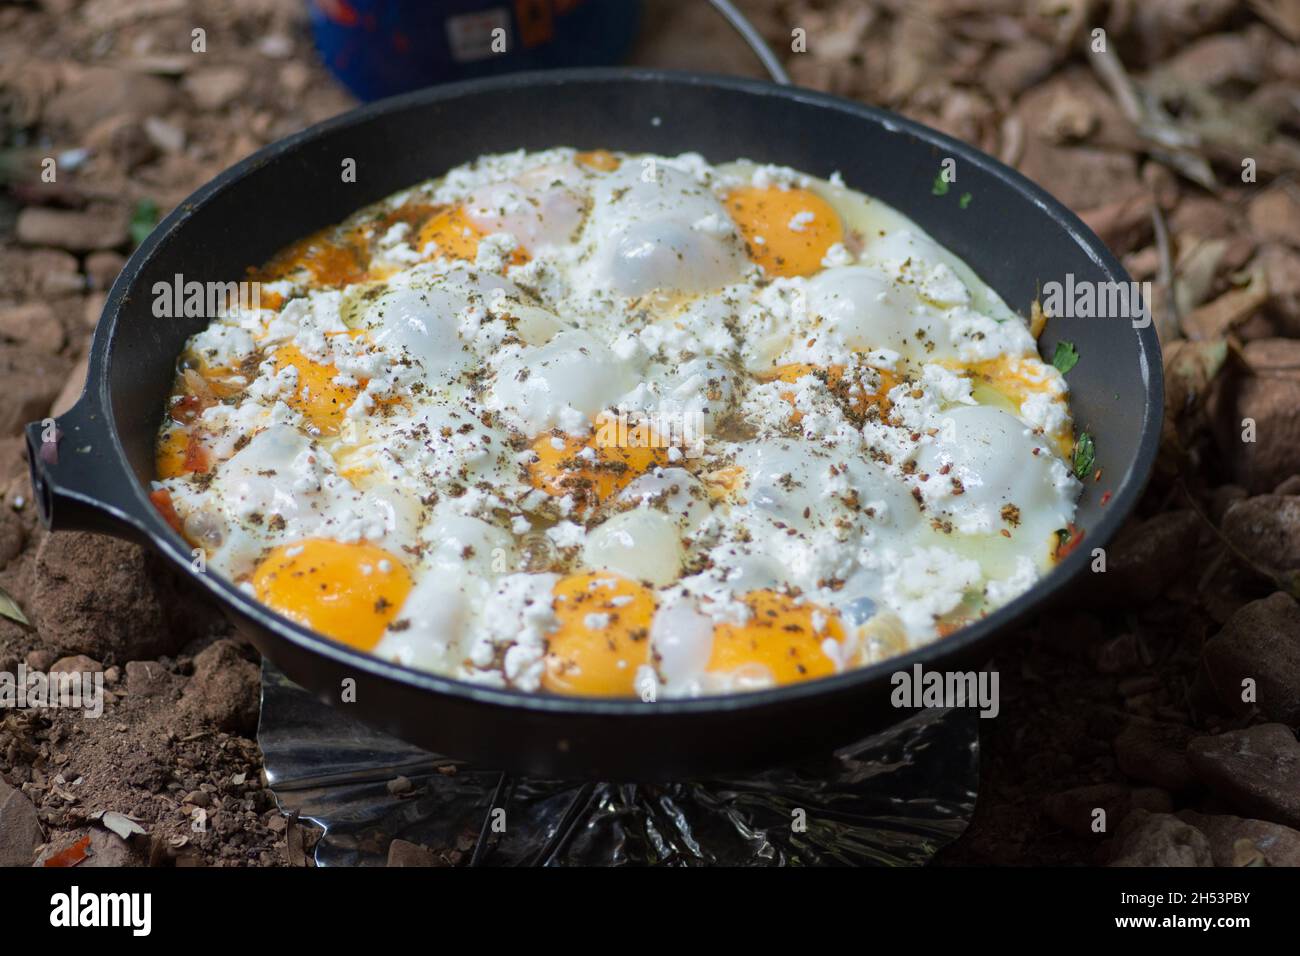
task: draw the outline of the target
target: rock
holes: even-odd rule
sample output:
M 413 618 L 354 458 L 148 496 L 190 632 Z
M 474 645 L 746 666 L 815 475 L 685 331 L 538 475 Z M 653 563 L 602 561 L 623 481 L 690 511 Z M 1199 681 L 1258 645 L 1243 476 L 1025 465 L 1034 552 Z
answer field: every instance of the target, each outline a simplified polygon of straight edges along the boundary
M 25 663 L 29 670 L 38 671 L 48 673 L 56 660 L 54 653 L 44 648 L 38 648 L 28 653 L 25 658 Z
M 0 288 L 5 289 L 8 296 L 58 296 L 82 291 L 85 284 L 77 258 L 66 251 L 55 249 L 23 249 L 12 245 L 8 248 L 0 248 Z
M 1095 836 L 1095 810 L 1105 810 L 1105 825 L 1108 831 L 1114 831 L 1120 821 L 1136 808 L 1158 812 L 1166 812 L 1172 809 L 1168 794 L 1154 788 L 1131 788 L 1119 783 L 1099 783 L 1074 788 L 1047 797 L 1044 808 L 1048 818 L 1065 829 L 1079 836 Z
M 88 373 L 89 356 L 83 356 L 69 373 L 63 388 L 53 402 L 49 411 L 49 416 L 56 418 L 63 414 L 74 406 L 82 393 Z
M 133 843 L 129 843 L 112 832 L 96 828 L 90 831 L 90 856 L 79 864 L 79 868 L 89 868 L 141 866 L 145 865 L 146 861 L 142 852 L 135 849 Z
M 85 262 L 85 270 L 92 288 L 96 290 L 108 290 L 121 271 L 125 263 L 124 257 L 118 253 L 110 251 L 100 251 L 89 254 Z
M 177 652 L 187 637 L 167 626 L 166 601 L 174 600 L 166 584 L 161 562 L 134 544 L 85 532 L 56 532 L 44 537 L 37 552 L 32 606 L 34 621 L 47 646 L 62 654 L 82 653 L 112 663 Z
M 1249 497 L 1249 493 L 1242 487 L 1231 484 L 1224 484 L 1212 490 L 1209 505 L 1210 516 L 1216 524 L 1220 524 L 1228 508 L 1239 501 Z
M 60 659 L 51 664 L 49 674 L 60 673 L 78 674 L 85 673 L 100 673 L 104 670 L 102 664 L 84 655 L 72 655 Z
M 148 698 L 160 696 L 169 691 L 173 683 L 173 676 L 157 661 L 128 661 L 125 667 L 127 692 L 131 697 Z
M 182 152 L 185 145 L 185 131 L 181 128 L 158 117 L 151 116 L 145 118 L 142 125 L 143 131 L 153 145 L 161 152 L 175 154 Z
M 1205 644 L 1203 651 L 1205 670 L 1219 701 L 1233 714 L 1246 714 L 1253 704 L 1242 700 L 1244 679 L 1254 680 L 1255 698 L 1253 703 L 1270 720 L 1291 725 L 1300 725 L 1300 604 L 1280 590 L 1266 598 L 1254 601 L 1237 611 L 1222 630 Z
M 1300 496 L 1259 495 L 1239 502 L 1228 508 L 1224 514 L 1221 529 L 1227 539 L 1261 565 L 1279 570 L 1300 570 Z
M 1137 638 L 1133 633 L 1126 633 L 1112 639 L 1098 647 L 1095 664 L 1099 672 L 1105 674 L 1120 674 L 1137 669 L 1141 663 Z
M 1292 475 L 1300 474 L 1300 417 L 1294 413 L 1300 405 L 1300 340 L 1275 338 L 1251 341 L 1245 344 L 1242 355 L 1255 374 L 1242 377 L 1237 388 L 1235 417 L 1229 424 L 1223 450 L 1233 463 L 1239 482 L 1255 493 L 1264 493 Z M 1248 418 L 1255 423 L 1255 442 L 1242 442 L 1243 421 Z
M 1300 250 L 1300 203 L 1287 188 L 1271 188 L 1256 196 L 1249 204 L 1247 214 L 1250 226 L 1259 238 L 1266 241 L 1280 241 Z
M 1277 322 L 1279 330 L 1285 337 L 1300 337 L 1300 251 L 1278 244 L 1268 244 L 1261 248 L 1258 256 L 1267 281 L 1269 293 L 1269 307 Z
M 1026 37 L 1013 44 L 999 48 L 990 59 L 984 74 L 989 90 L 1013 100 L 1020 94 L 1050 75 L 1056 64 L 1056 54 L 1050 45 L 1032 37 Z
M 126 114 L 113 114 L 98 122 L 86 132 L 84 141 L 87 148 L 127 173 L 155 159 L 159 150 L 148 135 L 143 124 L 137 117 Z
M 256 730 L 260 704 L 260 676 L 257 666 L 243 658 L 237 643 L 223 639 L 215 642 L 198 655 L 195 661 L 195 671 L 182 696 L 182 708 L 197 718 L 222 730 L 251 736 Z
M 1283 724 L 1271 723 L 1213 736 L 1193 738 L 1188 747 L 1189 763 L 1197 777 L 1231 805 L 1251 816 L 1292 827 L 1300 827 L 1300 746 L 1291 730 Z
M 392 867 L 432 867 L 440 865 L 434 853 L 424 846 L 400 839 L 394 839 L 390 845 L 387 866 Z
M 1198 829 L 1168 813 L 1149 813 L 1143 810 L 1135 810 L 1121 826 L 1115 838 L 1110 865 L 1122 867 L 1183 866 L 1213 866 L 1213 858 L 1208 840 Z
M 1195 558 L 1201 522 L 1194 512 L 1186 510 L 1162 512 L 1136 525 L 1128 525 L 1107 549 L 1106 572 L 1091 574 L 1089 581 L 1093 594 L 1101 601 L 1129 605 L 1148 604 L 1155 600 L 1169 587 L 1185 575 Z
M 64 210 L 28 206 L 19 213 L 15 229 L 18 240 L 26 245 L 55 247 L 77 252 L 110 249 L 124 245 L 128 239 L 128 215 L 124 209 L 105 207 L 92 208 L 84 211 Z
M 1135 719 L 1128 723 L 1115 740 L 1114 745 L 1116 760 L 1121 771 L 1131 778 L 1175 792 L 1185 789 L 1195 781 L 1186 756 L 1186 745 L 1194 733 L 1191 729 L 1180 725 Z
M 0 338 L 5 338 L 20 345 L 51 354 L 58 353 L 65 341 L 64 330 L 52 308 L 44 302 L 33 302 L 26 305 L 0 311 Z
M 242 93 L 248 82 L 247 71 L 239 67 L 219 67 L 200 68 L 186 76 L 182 82 L 182 86 L 202 110 L 218 110 L 227 105 Z
M 44 123 L 65 128 L 71 133 L 78 134 L 90 129 L 103 118 L 122 114 L 137 118 L 152 114 L 165 114 L 174 103 L 175 91 L 171 84 L 159 78 L 140 73 L 104 67 L 82 68 L 73 82 L 46 103 L 43 113 Z
M 0 402 L 0 437 L 19 434 L 25 423 L 43 418 L 66 380 L 70 363 L 62 358 L 15 346 L 0 345 L 0 381 L 3 385 L 3 398 Z
M 1244 818 L 1228 814 L 1204 814 L 1188 810 L 1177 813 L 1178 817 L 1196 828 L 1208 839 L 1215 866 L 1227 867 L 1247 865 L 1255 855 L 1269 866 L 1300 867 L 1300 831 L 1264 821 Z
M 1236 219 L 1229 204 L 1207 196 L 1186 195 L 1180 200 L 1170 215 L 1168 225 L 1174 235 L 1184 240 L 1194 238 L 1204 239 L 1225 238 L 1234 232 Z
M 25 794 L 0 780 L 0 867 L 29 867 L 36 856 L 37 848 L 45 841 L 36 808 Z
M 1300 475 L 1293 475 L 1282 482 L 1273 490 L 1272 494 L 1278 496 L 1285 496 L 1300 495 Z

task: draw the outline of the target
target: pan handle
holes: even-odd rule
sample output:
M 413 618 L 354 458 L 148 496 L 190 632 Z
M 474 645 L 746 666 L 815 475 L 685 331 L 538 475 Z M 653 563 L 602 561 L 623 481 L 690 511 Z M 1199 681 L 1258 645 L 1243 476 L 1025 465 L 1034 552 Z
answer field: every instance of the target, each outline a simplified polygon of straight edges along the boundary
M 742 37 L 763 65 L 775 83 L 781 85 L 791 85 L 790 77 L 774 52 L 766 43 L 757 29 L 730 0 L 710 0 L 711 5 L 717 10 Z
M 141 541 L 147 537 L 134 480 L 123 460 L 116 454 L 102 409 L 86 391 L 72 408 L 63 415 L 27 424 L 25 431 L 29 467 L 33 493 L 42 524 L 52 530 L 85 530 Z

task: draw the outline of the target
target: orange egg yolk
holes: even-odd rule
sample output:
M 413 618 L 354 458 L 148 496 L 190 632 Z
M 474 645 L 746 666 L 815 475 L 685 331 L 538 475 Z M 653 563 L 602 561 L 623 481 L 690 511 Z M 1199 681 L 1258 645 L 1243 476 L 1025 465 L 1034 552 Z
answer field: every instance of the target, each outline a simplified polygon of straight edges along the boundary
M 553 588 L 553 609 L 559 624 L 549 635 L 542 686 L 551 692 L 587 696 L 634 696 L 637 669 L 650 661 L 650 629 L 655 610 L 654 593 L 642 584 L 611 572 L 584 572 L 561 579 Z
M 789 363 L 756 375 L 760 381 L 778 381 L 793 384 L 803 377 L 810 375 L 822 378 L 831 392 L 847 405 L 850 411 L 860 417 L 867 417 L 874 407 L 880 416 L 886 416 L 892 407 L 887 393 L 899 383 L 899 377 L 889 369 L 873 369 L 880 380 L 875 386 L 862 381 L 858 376 L 848 375 L 843 365 L 832 365 L 824 369 L 818 366 L 806 363 Z M 795 404 L 795 392 L 782 392 L 780 397 L 791 405 Z M 797 410 L 791 414 L 796 425 L 802 418 L 802 413 Z
M 619 158 L 608 150 L 600 149 L 576 153 L 574 159 L 579 164 L 603 172 L 610 172 L 618 169 L 621 164 Z
M 293 344 L 281 345 L 274 355 L 275 372 L 279 373 L 284 368 L 293 366 L 298 372 L 297 384 L 286 403 L 306 417 L 323 435 L 337 434 L 344 419 L 347 408 L 355 401 L 360 391 L 360 386 L 338 384 L 333 381 L 339 373 L 335 366 L 318 362 L 307 357 Z
M 831 246 L 843 240 L 843 227 L 837 213 L 825 199 L 810 190 L 749 187 L 741 187 L 728 193 L 725 199 L 726 206 L 747 244 L 750 258 L 770 275 L 788 277 L 812 275 L 820 269 L 822 260 Z
M 947 361 L 939 363 L 957 371 L 967 373 L 973 380 L 972 394 L 980 403 L 999 406 L 1018 416 L 1020 407 L 1026 399 L 1033 395 L 1048 392 L 1049 385 L 1044 379 L 1047 368 L 1037 357 L 1001 355 L 992 359 L 970 363 Z M 1060 455 L 1068 460 L 1073 448 L 1073 429 L 1068 420 L 1061 429 L 1049 436 Z
M 842 642 L 845 633 L 837 616 L 810 603 L 797 603 L 795 598 L 769 590 L 759 590 L 746 595 L 742 600 L 751 613 L 748 620 L 741 624 L 721 623 L 715 627 L 711 657 L 706 669 L 711 672 L 727 673 L 757 665 L 765 669 L 777 684 L 786 684 L 830 675 L 836 672 L 835 663 L 824 652 L 821 645 L 828 637 Z
M 634 425 L 626 428 L 625 435 L 619 435 L 617 429 L 604 427 L 603 416 L 590 436 L 576 436 L 553 432 L 540 435 L 531 446 L 536 458 L 527 467 L 530 484 L 555 497 L 571 496 L 582 511 L 594 507 L 615 494 L 650 469 L 668 465 L 668 453 L 647 425 Z
M 346 543 L 316 538 L 274 548 L 256 568 L 251 578 L 257 599 L 290 618 L 322 634 L 362 650 L 372 651 L 405 601 L 413 583 L 404 565 L 385 549 L 365 543 Z
M 431 242 L 436 244 L 431 256 L 474 261 L 477 255 L 479 242 L 484 236 L 483 231 L 470 220 L 463 207 L 451 207 L 433 216 L 419 229 L 414 245 L 418 252 Z M 521 247 L 516 248 L 510 257 L 509 265 L 520 265 L 529 261 L 529 254 Z

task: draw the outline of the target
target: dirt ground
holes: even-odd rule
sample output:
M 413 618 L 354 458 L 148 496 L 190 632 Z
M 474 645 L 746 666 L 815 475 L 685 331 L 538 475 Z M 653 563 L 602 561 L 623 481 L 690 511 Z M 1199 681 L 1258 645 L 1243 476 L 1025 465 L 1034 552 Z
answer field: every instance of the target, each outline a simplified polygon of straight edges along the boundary
M 1152 281 L 1167 374 L 1167 420 L 1156 474 L 1133 521 L 1109 551 L 1109 569 L 1064 607 L 1008 640 L 1001 654 L 1002 716 L 985 722 L 982 797 L 971 830 L 939 858 L 945 864 L 1297 865 L 1300 850 L 1300 415 L 1300 0 L 1063 0 L 1050 4 L 986 0 L 747 0 L 743 3 L 799 83 L 895 109 L 954 135 L 1019 168 L 1081 214 L 1140 281 Z M 104 719 L 88 721 L 66 711 L 0 710 L 0 865 L 308 865 L 314 833 L 279 813 L 263 783 L 255 735 L 259 679 L 255 652 L 153 557 L 135 546 L 87 534 L 46 535 L 35 519 L 19 428 L 72 404 L 105 292 L 140 236 L 187 193 L 255 149 L 353 105 L 313 58 L 303 4 L 289 0 L 44 0 L 0 7 L 0 671 L 102 671 L 107 692 Z M 652 0 L 637 62 L 759 74 L 754 61 L 701 2 Z M 190 53 L 191 29 L 207 29 L 207 53 Z M 57 182 L 41 180 L 45 158 L 58 159 Z M 790 49 L 799 30 L 807 51 Z

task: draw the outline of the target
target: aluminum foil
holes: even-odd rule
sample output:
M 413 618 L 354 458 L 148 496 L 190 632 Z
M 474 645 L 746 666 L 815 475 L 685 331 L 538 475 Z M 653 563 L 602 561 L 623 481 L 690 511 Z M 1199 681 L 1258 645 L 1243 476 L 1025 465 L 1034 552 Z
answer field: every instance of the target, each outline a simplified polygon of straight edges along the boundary
M 264 662 L 260 739 L 269 783 L 282 809 L 314 822 L 326 831 L 314 851 L 317 866 L 386 865 L 391 841 L 399 838 L 428 848 L 446 865 L 505 866 L 702 865 L 921 865 L 964 831 L 974 810 L 978 777 L 978 714 L 973 709 L 919 710 L 892 728 L 838 751 L 741 778 L 652 784 L 528 779 L 475 767 L 422 750 L 376 730 L 324 704 Z

